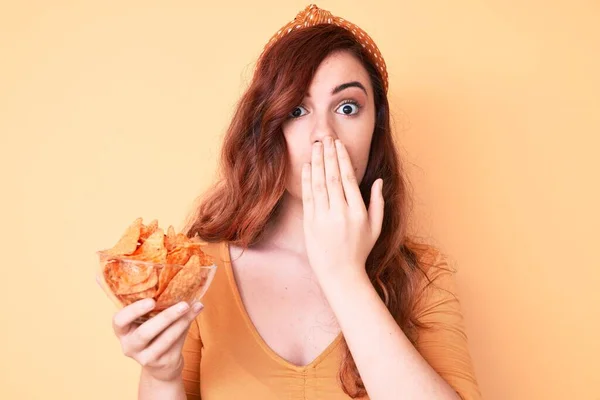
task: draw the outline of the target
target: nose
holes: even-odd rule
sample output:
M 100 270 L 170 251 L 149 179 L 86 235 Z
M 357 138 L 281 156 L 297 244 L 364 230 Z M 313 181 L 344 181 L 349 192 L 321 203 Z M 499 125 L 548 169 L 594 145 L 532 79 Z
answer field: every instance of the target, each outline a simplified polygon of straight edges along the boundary
M 310 136 L 311 145 L 318 141 L 323 142 L 324 138 L 328 136 L 332 137 L 333 140 L 337 139 L 338 137 L 334 128 L 326 116 L 322 116 L 316 121 Z

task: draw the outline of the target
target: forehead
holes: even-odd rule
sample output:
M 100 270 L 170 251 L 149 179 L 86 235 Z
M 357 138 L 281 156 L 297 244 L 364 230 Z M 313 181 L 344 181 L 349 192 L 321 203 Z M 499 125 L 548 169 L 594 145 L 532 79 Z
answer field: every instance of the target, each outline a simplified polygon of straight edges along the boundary
M 316 71 L 312 81 L 309 87 L 309 93 L 312 95 L 330 95 L 332 89 L 336 86 L 347 82 L 356 81 L 361 82 L 369 92 L 370 86 L 369 76 L 367 71 L 359 60 L 349 52 L 335 52 L 326 57 L 319 66 Z

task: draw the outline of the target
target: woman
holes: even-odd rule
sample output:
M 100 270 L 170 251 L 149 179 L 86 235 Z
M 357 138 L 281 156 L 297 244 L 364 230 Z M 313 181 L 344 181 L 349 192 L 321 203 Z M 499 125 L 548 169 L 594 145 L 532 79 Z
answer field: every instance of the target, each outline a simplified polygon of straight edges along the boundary
M 407 233 L 407 191 L 390 124 L 385 61 L 368 35 L 358 27 L 311 4 L 270 40 L 259 59 L 252 83 L 239 104 L 224 141 L 220 181 L 205 197 L 188 224 L 187 235 L 197 234 L 207 242 L 206 251 L 218 261 L 216 277 L 201 304 L 173 306 L 139 327 L 132 322 L 154 305 L 141 300 L 116 313 L 113 326 L 126 355 L 141 363 L 140 399 L 432 399 L 480 399 L 451 272 L 441 255 L 430 247 L 410 240 Z

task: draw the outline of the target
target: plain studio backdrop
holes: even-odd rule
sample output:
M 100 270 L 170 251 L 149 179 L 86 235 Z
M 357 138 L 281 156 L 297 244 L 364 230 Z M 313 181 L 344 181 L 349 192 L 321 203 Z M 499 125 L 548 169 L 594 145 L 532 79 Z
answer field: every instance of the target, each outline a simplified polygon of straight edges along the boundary
M 0 135 L 2 245 L 0 395 L 1 399 L 134 399 L 140 367 L 124 356 L 110 326 L 115 307 L 95 284 L 96 250 L 112 246 L 127 225 L 137 217 L 180 228 L 195 199 L 213 179 L 220 145 L 234 106 L 249 81 L 256 58 L 271 35 L 310 3 L 303 1 L 4 1 L 0 7 Z M 600 158 L 600 2 L 576 0 L 526 1 L 320 1 L 315 4 L 359 25 L 374 38 L 388 64 L 393 119 L 414 190 L 414 230 L 444 250 L 458 269 L 457 280 L 478 380 L 484 397 L 491 400 L 600 400 L 600 273 L 599 250 Z

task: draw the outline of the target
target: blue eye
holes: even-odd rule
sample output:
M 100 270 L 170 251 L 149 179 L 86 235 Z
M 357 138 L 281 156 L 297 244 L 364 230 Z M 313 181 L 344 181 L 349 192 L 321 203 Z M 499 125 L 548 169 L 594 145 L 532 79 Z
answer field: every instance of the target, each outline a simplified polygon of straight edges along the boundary
M 354 101 L 350 100 L 349 100 L 345 102 L 337 109 L 341 109 L 343 115 L 351 116 L 357 114 L 361 108 L 359 104 Z
M 305 109 L 301 106 L 297 106 L 289 115 L 290 118 L 298 118 L 304 115 L 306 114 L 302 114 L 300 110 L 300 113 L 298 113 L 298 110 Z

